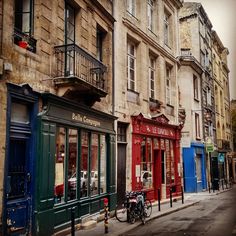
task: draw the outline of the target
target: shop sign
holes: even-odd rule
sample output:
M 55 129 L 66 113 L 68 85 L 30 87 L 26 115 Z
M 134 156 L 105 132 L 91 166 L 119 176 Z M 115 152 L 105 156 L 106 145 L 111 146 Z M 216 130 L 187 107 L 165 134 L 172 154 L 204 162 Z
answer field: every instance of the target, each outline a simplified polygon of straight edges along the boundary
M 181 146 L 186 148 L 190 148 L 191 144 L 190 136 L 190 132 L 188 131 L 184 132 L 181 132 Z
M 163 136 L 174 138 L 175 136 L 175 131 L 173 129 L 169 129 L 155 126 L 151 125 L 145 125 L 142 127 L 142 131 L 147 133 Z
M 224 153 L 219 153 L 218 156 L 218 160 L 220 163 L 224 163 Z
M 78 114 L 80 113 L 72 113 L 72 120 L 79 122 L 85 123 L 86 124 L 97 127 L 97 126 L 100 127 L 101 125 L 101 123 L 100 122 L 90 118 L 84 115 Z
M 212 144 L 207 144 L 206 147 L 206 152 L 213 152 L 214 150 L 214 145 Z

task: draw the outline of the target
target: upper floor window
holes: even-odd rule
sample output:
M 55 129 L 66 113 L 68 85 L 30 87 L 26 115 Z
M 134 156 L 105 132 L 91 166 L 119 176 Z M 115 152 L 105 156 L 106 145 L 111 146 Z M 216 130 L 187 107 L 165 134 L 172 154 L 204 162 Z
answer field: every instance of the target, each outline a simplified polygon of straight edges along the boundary
M 135 79 L 136 61 L 136 45 L 132 42 L 128 42 L 127 45 L 127 67 L 128 85 L 128 89 L 133 90 L 134 92 L 135 88 Z
M 195 113 L 195 129 L 196 139 L 200 139 L 200 121 L 199 114 Z
M 166 103 L 170 105 L 171 105 L 171 69 L 170 67 L 166 67 Z
M 103 30 L 102 32 L 102 29 L 98 27 L 97 28 L 97 36 L 96 34 L 97 38 L 96 46 L 97 48 L 97 59 L 101 61 L 103 60 L 103 52 L 102 54 L 103 46 L 103 42 L 105 34 Z
M 207 87 L 207 95 L 206 93 L 207 97 L 207 105 L 212 105 L 211 98 L 211 91 L 209 87 Z
M 198 100 L 199 98 L 199 91 L 198 80 L 197 76 L 193 75 L 193 79 L 194 93 L 194 99 Z
M 65 44 L 73 44 L 75 41 L 75 10 L 70 5 L 66 4 L 65 15 L 66 13 L 65 20 Z
M 166 12 L 164 12 L 164 41 L 165 45 L 170 46 L 170 14 Z
M 150 56 L 149 59 L 149 94 L 150 98 L 155 99 L 155 67 L 156 61 L 154 57 Z
M 131 15 L 135 16 L 136 14 L 136 0 L 126 0 L 127 2 L 127 10 Z
M 33 33 L 33 22 L 34 16 L 33 11 L 34 1 L 32 0 L 15 0 L 15 10 L 14 15 L 15 19 L 14 26 L 14 43 L 18 45 L 23 48 L 24 48 L 33 52 L 36 52 L 36 40 L 32 37 Z
M 117 129 L 117 141 L 120 142 L 127 142 L 126 132 L 127 126 L 125 123 L 120 123 L 119 121 Z
M 153 17 L 154 5 L 154 1 L 152 0 L 147 0 L 147 15 L 148 25 L 148 29 L 152 31 L 153 29 Z

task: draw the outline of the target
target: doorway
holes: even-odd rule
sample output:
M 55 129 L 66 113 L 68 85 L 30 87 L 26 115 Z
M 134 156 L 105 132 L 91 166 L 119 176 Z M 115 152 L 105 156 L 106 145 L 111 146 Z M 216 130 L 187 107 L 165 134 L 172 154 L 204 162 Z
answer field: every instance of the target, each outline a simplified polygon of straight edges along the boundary
M 126 144 L 119 144 L 118 142 L 118 155 L 117 172 L 117 205 L 122 204 L 122 201 L 123 203 L 125 199 L 126 185 Z
M 20 103 L 19 100 L 14 99 L 9 107 L 11 116 L 9 122 L 10 126 L 7 147 L 5 170 L 5 180 L 4 203 L 3 221 L 4 223 L 4 235 L 27 235 L 31 234 L 33 217 L 33 202 L 32 198 L 33 188 L 34 146 L 35 135 L 32 134 L 34 121 L 32 123 L 36 107 L 31 103 L 24 102 Z
M 162 185 L 161 193 L 161 197 L 162 199 L 166 199 L 166 154 L 164 150 L 161 150 L 161 187 Z

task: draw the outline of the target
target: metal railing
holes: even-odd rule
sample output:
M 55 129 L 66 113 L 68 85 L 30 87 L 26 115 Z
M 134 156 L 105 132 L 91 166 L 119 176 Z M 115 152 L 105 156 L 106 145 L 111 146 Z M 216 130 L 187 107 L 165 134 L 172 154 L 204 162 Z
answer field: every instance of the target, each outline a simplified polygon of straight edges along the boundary
M 75 77 L 103 91 L 107 92 L 106 76 L 107 72 L 107 67 L 97 59 L 75 44 L 69 44 L 67 45 L 55 46 L 56 68 L 56 73 L 55 77 L 66 78 L 71 77 Z

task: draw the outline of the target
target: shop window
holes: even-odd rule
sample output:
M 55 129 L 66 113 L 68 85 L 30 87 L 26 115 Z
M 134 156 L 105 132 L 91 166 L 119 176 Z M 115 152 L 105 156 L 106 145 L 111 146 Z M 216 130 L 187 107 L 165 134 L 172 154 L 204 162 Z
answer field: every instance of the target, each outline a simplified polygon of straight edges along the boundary
M 77 142 L 78 138 L 78 135 L 77 130 L 73 129 L 69 129 L 68 132 L 68 163 L 67 168 L 68 168 L 67 172 L 68 178 L 68 200 L 72 200 L 76 198 L 77 192 L 77 179 L 78 179 L 76 175 L 77 159 L 77 155 L 78 151 L 77 150 L 78 146 Z
M 105 135 L 88 132 L 83 130 L 79 132 L 77 129 L 69 129 L 62 127 L 57 127 L 55 165 L 55 179 L 54 196 L 56 204 L 65 202 L 79 198 L 83 198 L 107 192 L 107 170 L 106 162 L 107 148 Z M 78 157 L 78 146 L 81 153 Z M 78 159 L 80 163 L 76 163 Z M 78 173 L 81 176 L 77 176 Z M 69 183 L 66 185 L 66 181 Z
M 98 194 L 98 163 L 99 157 L 98 153 L 99 149 L 99 139 L 98 134 L 92 134 L 91 141 L 91 163 L 90 180 L 90 191 L 91 196 L 94 195 Z
M 15 10 L 14 14 L 15 18 L 14 29 L 14 43 L 24 48 L 33 52 L 36 52 L 36 40 L 32 37 L 33 33 L 33 20 L 34 16 L 33 11 L 34 1 L 32 0 L 15 0 Z
M 65 173 L 64 169 L 65 163 L 65 148 L 66 142 L 65 144 L 66 136 L 66 132 L 65 128 L 59 127 L 57 129 L 56 146 L 55 165 L 55 176 L 54 195 L 55 203 L 60 203 L 64 202 L 65 199 L 64 194 L 65 191 L 64 190 L 65 184 L 64 186 Z
M 153 171 L 152 152 L 152 139 L 150 138 L 144 138 L 141 144 L 141 179 L 142 185 L 144 189 L 152 188 L 153 186 Z
M 106 185 L 106 181 L 107 173 L 106 168 L 107 170 L 106 161 L 106 142 L 105 135 L 100 135 L 100 193 L 105 193 L 106 191 L 107 186 Z
M 89 159 L 89 133 L 85 131 L 82 131 L 81 134 L 81 151 L 80 168 L 81 168 L 80 173 L 81 173 L 80 180 L 80 197 L 87 197 L 88 195 L 88 175 L 89 167 L 88 163 Z
M 202 176 L 201 165 L 202 167 L 201 162 L 201 155 L 200 154 L 196 154 L 195 160 L 196 168 L 196 173 L 197 181 L 201 181 L 202 180 Z

